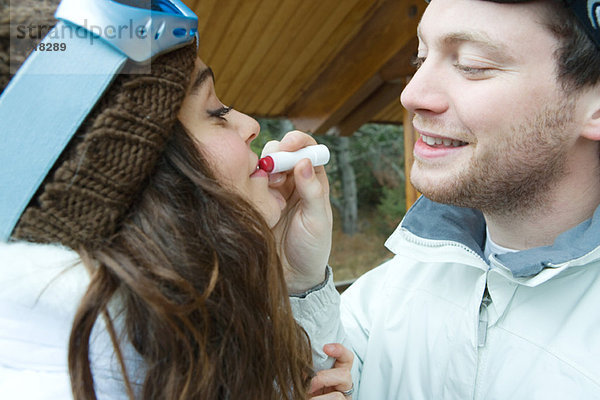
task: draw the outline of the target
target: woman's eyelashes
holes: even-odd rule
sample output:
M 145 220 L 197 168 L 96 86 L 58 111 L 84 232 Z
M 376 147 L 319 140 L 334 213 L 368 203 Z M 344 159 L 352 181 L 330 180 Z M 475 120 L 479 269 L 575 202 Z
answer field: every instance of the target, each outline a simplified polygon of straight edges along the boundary
M 232 107 L 228 107 L 224 106 L 223 107 L 213 110 L 207 110 L 208 115 L 212 118 L 216 118 L 222 121 L 228 121 L 225 117 L 225 115 L 229 113 L 232 109 Z

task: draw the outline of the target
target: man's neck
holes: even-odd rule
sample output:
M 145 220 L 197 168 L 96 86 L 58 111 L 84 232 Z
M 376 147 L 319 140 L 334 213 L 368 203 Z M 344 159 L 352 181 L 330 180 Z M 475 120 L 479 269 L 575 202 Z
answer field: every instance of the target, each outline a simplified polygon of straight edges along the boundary
M 533 210 L 523 210 L 523 212 L 503 216 L 485 214 L 486 221 L 490 236 L 498 245 L 512 249 L 521 250 L 542 246 L 552 245 L 557 236 L 590 218 L 600 203 L 600 174 L 598 169 L 597 146 L 595 151 L 586 157 L 579 157 L 575 160 L 571 159 L 567 165 L 568 171 L 574 171 L 566 175 L 554 185 L 554 190 L 546 196 L 547 202 Z M 596 157 L 595 160 L 589 157 Z

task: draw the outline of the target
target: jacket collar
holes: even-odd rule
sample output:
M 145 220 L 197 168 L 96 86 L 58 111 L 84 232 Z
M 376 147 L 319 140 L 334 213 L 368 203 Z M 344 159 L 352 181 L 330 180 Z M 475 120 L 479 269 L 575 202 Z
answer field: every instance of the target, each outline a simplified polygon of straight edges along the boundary
M 478 210 L 437 203 L 421 196 L 408 212 L 401 223 L 401 227 L 415 235 L 425 239 L 451 241 L 461 243 L 484 258 L 483 251 L 486 234 L 486 224 L 482 213 Z M 514 277 L 528 277 L 536 275 L 545 268 L 555 268 L 575 259 L 581 258 L 600 247 L 600 207 L 598 207 L 592 217 L 573 228 L 559 235 L 551 246 L 545 246 L 496 256 L 497 260 L 512 272 Z
M 89 281 L 88 273 L 80 264 L 79 256 L 71 250 L 57 245 L 28 243 L 29 242 L 1 242 L 0 247 L 0 300 L 6 304 L 18 304 L 25 307 L 32 307 L 45 310 L 48 314 L 72 317 Z

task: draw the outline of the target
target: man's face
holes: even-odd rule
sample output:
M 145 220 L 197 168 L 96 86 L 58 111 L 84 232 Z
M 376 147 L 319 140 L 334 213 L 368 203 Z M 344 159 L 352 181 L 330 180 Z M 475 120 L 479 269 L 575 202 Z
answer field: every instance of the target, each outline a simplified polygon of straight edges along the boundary
M 433 0 L 426 10 L 419 27 L 419 57 L 421 66 L 402 94 L 402 104 L 415 114 L 414 125 L 420 137 L 414 148 L 415 161 L 411 175 L 412 184 L 426 196 L 436 201 L 481 209 L 484 213 L 505 214 L 544 206 L 547 189 L 565 175 L 565 164 L 577 137 L 573 120 L 574 102 L 568 99 L 556 81 L 554 52 L 559 42 L 542 24 L 543 9 L 539 3 L 510 5 L 478 0 Z

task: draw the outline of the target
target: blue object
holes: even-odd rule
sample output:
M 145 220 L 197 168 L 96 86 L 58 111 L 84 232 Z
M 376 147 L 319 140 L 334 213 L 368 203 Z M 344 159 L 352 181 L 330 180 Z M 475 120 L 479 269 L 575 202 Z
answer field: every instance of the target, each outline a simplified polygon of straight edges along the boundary
M 189 43 L 197 36 L 197 17 L 180 0 L 152 1 L 152 9 L 138 9 L 108 0 L 62 0 L 55 15 L 59 21 L 32 53 L 18 71 L 0 97 L 0 223 L 0 241 L 7 241 L 22 213 L 54 164 L 81 124 L 128 60 L 145 61 L 156 55 Z M 120 26 L 141 26 L 147 31 L 134 33 L 130 41 L 121 35 L 116 41 L 110 28 Z
M 600 51 L 600 0 L 565 0 L 566 5 L 571 9 L 588 35 L 594 42 Z
M 136 0 L 147 8 L 138 8 L 116 2 L 112 0 L 62 0 L 56 11 L 55 18 L 82 27 L 104 40 L 128 56 L 131 60 L 139 62 L 148 60 L 156 55 L 166 51 L 170 51 L 179 46 L 189 43 L 197 34 L 198 17 L 185 4 L 178 0 Z

